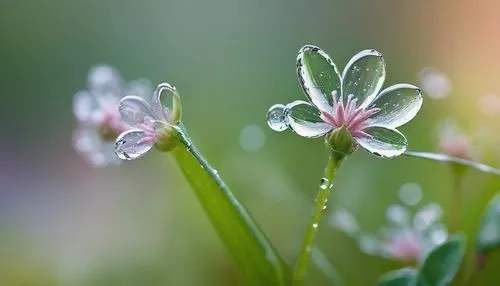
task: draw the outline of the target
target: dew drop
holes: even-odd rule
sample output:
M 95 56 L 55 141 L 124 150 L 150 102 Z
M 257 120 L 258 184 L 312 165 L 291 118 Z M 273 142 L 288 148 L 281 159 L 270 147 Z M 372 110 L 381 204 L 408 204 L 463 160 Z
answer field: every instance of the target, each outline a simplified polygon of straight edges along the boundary
M 324 190 L 328 189 L 331 185 L 329 180 L 326 178 L 321 178 L 320 181 L 320 188 Z
M 271 106 L 267 114 L 267 123 L 269 127 L 275 131 L 281 132 L 282 131 L 286 130 L 288 127 L 286 123 L 285 108 L 286 107 L 282 104 L 276 104 L 272 106 Z
M 318 223 L 314 223 L 312 226 L 313 228 L 317 228 L 318 227 Z

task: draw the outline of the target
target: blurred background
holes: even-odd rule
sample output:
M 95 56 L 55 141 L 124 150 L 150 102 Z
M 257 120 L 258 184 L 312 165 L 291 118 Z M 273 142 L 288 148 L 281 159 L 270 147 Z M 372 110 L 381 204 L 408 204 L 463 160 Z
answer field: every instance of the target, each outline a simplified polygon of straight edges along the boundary
M 448 75 L 453 88 L 449 95 L 438 99 L 427 96 L 418 117 L 400 129 L 408 138 L 411 150 L 434 151 L 438 149 L 440 123 L 450 118 L 471 137 L 481 134 L 480 146 L 475 153 L 480 161 L 500 167 L 499 130 L 500 56 L 500 3 L 493 1 L 395 1 L 302 1 L 296 0 L 258 1 L 119 1 L 5 0 L 0 6 L 0 131 L 0 285 L 242 285 L 238 270 L 216 235 L 172 158 L 155 150 L 140 160 L 96 169 L 76 152 L 72 142 L 73 133 L 78 124 L 72 112 L 73 94 L 86 88 L 88 69 L 97 64 L 108 64 L 116 68 L 126 81 L 147 77 L 154 85 L 167 80 L 179 89 L 183 102 L 185 124 L 198 147 L 254 215 L 288 262 L 293 262 L 305 229 L 313 199 L 327 156 L 322 139 L 307 140 L 289 132 L 275 133 L 266 126 L 265 118 L 268 106 L 304 98 L 295 74 L 295 59 L 298 50 L 305 44 L 315 44 L 327 51 L 341 69 L 357 51 L 374 47 L 384 55 L 387 67 L 386 86 L 402 82 L 419 84 L 419 71 L 432 65 Z M 448 225 L 453 219 L 449 211 L 454 193 L 450 169 L 446 165 L 405 157 L 389 160 L 381 159 L 360 151 L 343 164 L 330 200 L 329 212 L 344 207 L 355 216 L 363 229 L 374 232 L 386 222 L 386 207 L 397 201 L 400 187 L 408 182 L 418 184 L 423 192 L 422 204 L 435 201 L 444 209 L 443 222 Z M 408 264 L 364 253 L 356 241 L 333 227 L 326 218 L 317 243 L 348 285 L 374 285 L 380 274 Z M 464 205 L 462 213 L 462 228 L 469 238 L 468 267 L 472 267 L 474 239 L 485 204 L 498 190 L 500 179 L 469 170 L 464 177 Z M 477 285 L 498 285 L 500 253 L 493 253 L 478 277 Z M 327 277 L 312 264 L 308 285 L 331 285 Z

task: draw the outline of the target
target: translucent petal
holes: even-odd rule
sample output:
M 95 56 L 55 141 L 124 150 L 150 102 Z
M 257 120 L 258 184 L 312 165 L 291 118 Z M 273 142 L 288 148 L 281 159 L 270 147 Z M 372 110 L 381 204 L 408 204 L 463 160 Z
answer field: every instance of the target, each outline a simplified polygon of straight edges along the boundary
M 435 223 L 441 218 L 443 211 L 440 205 L 436 203 L 429 203 L 418 210 L 416 214 L 414 215 L 413 222 L 415 229 L 420 230 L 418 231 L 423 231 L 427 229 Z
M 83 122 L 87 122 L 91 119 L 91 115 L 94 110 L 98 107 L 95 99 L 91 96 L 89 92 L 85 91 L 80 91 L 74 95 L 73 102 L 73 113 L 77 119 Z
M 369 107 L 370 108 L 378 108 L 381 110 L 366 121 L 371 125 L 383 126 L 389 128 L 396 128 L 406 123 L 412 119 L 420 109 L 423 101 L 420 89 L 415 86 L 408 84 L 397 84 L 385 89 L 380 93 Z
M 341 230 L 347 234 L 351 236 L 355 236 L 360 230 L 360 227 L 358 223 L 354 217 L 348 210 L 344 209 L 336 209 L 331 215 L 329 219 L 330 224 L 335 227 L 336 227 Z
M 287 129 L 288 129 L 288 127 L 286 123 L 285 110 L 285 106 L 282 104 L 273 104 L 269 109 L 267 113 L 267 123 L 269 127 L 275 131 L 281 132 Z
M 149 103 L 142 98 L 138 96 L 126 96 L 120 101 L 119 106 L 119 111 L 123 121 L 131 126 L 139 128 L 141 124 L 143 124 L 147 118 L 153 119 L 153 115 L 151 107 Z
M 411 215 L 409 209 L 399 204 L 391 204 L 386 210 L 386 216 L 388 220 L 389 221 L 394 224 L 399 225 L 409 225 L 410 223 L 410 219 Z
M 75 150 L 81 153 L 89 153 L 98 152 L 102 145 L 102 141 L 97 133 L 95 128 L 85 127 L 80 127 L 74 132 L 73 137 L 73 142 Z
M 369 138 L 358 138 L 356 139 L 359 144 L 368 151 L 376 155 L 389 158 L 398 156 L 405 152 L 407 148 L 407 141 L 403 134 L 396 130 L 377 126 L 373 126 L 362 130 L 372 136 Z
M 307 45 L 300 50 L 297 57 L 297 73 L 302 87 L 306 95 L 310 101 L 312 103 L 321 110 L 330 110 L 332 105 L 332 100 L 331 93 L 335 90 L 340 95 L 341 82 L 340 75 L 336 66 L 326 52 L 315 46 Z
M 146 141 L 144 144 L 139 141 L 144 138 L 145 132 L 141 130 L 134 129 L 123 133 L 118 137 L 116 141 L 115 152 L 117 156 L 121 159 L 126 160 L 133 160 L 138 158 L 142 156 L 151 149 L 153 145 L 148 143 L 151 141 Z
M 301 136 L 309 138 L 313 138 L 318 137 L 325 134 L 331 130 L 332 126 L 324 122 L 320 117 L 320 113 L 318 109 L 314 106 L 307 102 L 298 100 L 288 104 L 285 108 L 286 121 L 288 125 L 293 131 Z
M 91 68 L 89 72 L 88 79 L 88 86 L 90 91 L 94 94 L 98 96 L 103 95 L 112 95 L 119 96 L 121 93 L 122 78 L 121 77 L 117 70 L 110 66 L 106 65 L 99 65 Z
M 358 105 L 365 107 L 371 103 L 381 89 L 385 79 L 385 63 L 383 57 L 378 51 L 372 49 L 370 50 L 364 50 L 353 56 L 347 64 L 342 75 L 342 92 L 344 100 L 345 101 L 348 95 L 353 94 L 358 100 Z
M 421 201 L 422 197 L 422 189 L 420 185 L 416 183 L 404 183 L 406 184 L 402 185 L 399 191 L 399 197 L 401 201 L 405 204 L 409 206 L 413 206 L 417 204 Z
M 169 116 L 171 109 L 169 111 L 168 107 L 171 107 L 173 99 L 173 94 L 176 88 L 167 83 L 160 83 L 154 92 L 152 100 L 152 108 L 155 119 L 160 120 L 165 122 L 169 122 L 170 120 Z M 162 101 L 161 95 L 165 91 L 168 95 L 168 99 L 166 99 L 171 101 L 170 102 Z

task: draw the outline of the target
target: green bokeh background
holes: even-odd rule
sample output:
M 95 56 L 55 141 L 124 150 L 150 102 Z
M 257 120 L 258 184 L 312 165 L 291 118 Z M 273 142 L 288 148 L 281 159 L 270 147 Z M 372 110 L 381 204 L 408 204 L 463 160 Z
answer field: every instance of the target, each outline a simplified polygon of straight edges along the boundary
M 388 75 L 386 85 L 403 82 L 416 83 L 418 71 L 427 66 L 436 66 L 448 73 L 454 82 L 454 93 L 449 99 L 434 101 L 427 99 L 417 118 L 401 129 L 407 136 L 412 150 L 436 150 L 436 128 L 442 119 L 452 117 L 471 133 L 479 123 L 497 127 L 498 118 L 483 118 L 476 109 L 478 98 L 485 93 L 499 91 L 500 42 L 495 35 L 500 24 L 499 4 L 489 1 L 472 5 L 465 1 L 346 1 L 301 1 L 297 0 L 255 1 L 140 1 L 8 0 L 2 2 L 0 10 L 0 131 L 0 285 L 241 285 L 239 274 L 172 159 L 155 151 L 142 159 L 115 167 L 96 169 L 86 164 L 73 149 L 71 137 L 76 125 L 71 109 L 73 93 L 85 87 L 87 72 L 95 64 L 105 63 L 116 67 L 125 79 L 149 78 L 154 84 L 167 80 L 178 88 L 183 100 L 185 124 L 198 147 L 247 206 L 287 260 L 293 261 L 303 234 L 316 188 L 327 156 L 322 140 L 306 140 L 289 132 L 275 133 L 266 127 L 265 114 L 270 105 L 304 98 L 295 75 L 295 54 L 304 44 L 315 44 L 326 50 L 341 68 L 354 53 L 366 48 L 375 48 L 385 55 Z M 424 202 L 437 201 L 445 208 L 444 222 L 451 221 L 448 211 L 453 193 L 449 168 L 440 164 L 408 158 L 385 160 L 359 152 L 347 160 L 339 172 L 336 190 L 331 197 L 329 210 L 344 206 L 352 211 L 366 229 L 375 230 L 384 223 L 385 208 L 397 200 L 399 187 L 406 182 L 417 182 L 424 189 Z M 348 285 L 373 285 L 380 275 L 404 264 L 362 254 L 354 241 L 325 223 L 317 240 Z M 471 248 L 484 204 L 498 189 L 499 179 L 469 171 L 466 178 L 462 222 Z M 256 152 L 243 151 L 239 140 L 241 129 L 254 124 L 261 126 L 265 134 L 265 145 Z M 498 285 L 500 278 L 497 268 L 500 256 L 493 254 L 476 285 Z M 328 280 L 312 266 L 308 285 L 329 285 Z M 497 159 L 489 155 L 481 160 L 497 165 Z

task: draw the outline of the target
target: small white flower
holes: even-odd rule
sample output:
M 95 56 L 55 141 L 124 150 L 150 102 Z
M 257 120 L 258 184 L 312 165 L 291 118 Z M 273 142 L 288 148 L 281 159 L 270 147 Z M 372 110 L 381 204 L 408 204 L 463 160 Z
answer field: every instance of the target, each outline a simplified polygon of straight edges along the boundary
M 462 159 L 471 160 L 474 158 L 475 149 L 472 142 L 472 139 L 463 132 L 454 122 L 450 120 L 446 120 L 441 124 L 439 129 L 438 148 L 440 152 L 450 156 L 457 157 Z
M 297 59 L 297 71 L 300 83 L 308 101 L 297 100 L 286 105 L 277 104 L 272 106 L 268 112 L 268 124 L 274 131 L 282 131 L 289 128 L 301 136 L 311 138 L 319 137 L 344 126 L 356 142 L 369 152 L 384 157 L 393 157 L 402 154 L 407 148 L 407 140 L 396 128 L 410 121 L 421 108 L 422 100 L 420 89 L 410 84 L 396 84 L 381 91 L 386 76 L 384 59 L 377 50 L 364 50 L 354 56 L 347 64 L 341 76 L 336 66 L 327 54 L 318 47 L 307 45 L 300 50 Z
M 169 128 L 179 122 L 181 113 L 180 98 L 177 92 L 176 88 L 167 83 L 161 83 L 155 90 L 150 104 L 142 98 L 137 96 L 127 96 L 122 99 L 119 104 L 119 112 L 122 118 L 131 128 L 120 134 L 116 140 L 115 147 L 115 152 L 120 159 L 127 160 L 137 159 L 146 153 L 155 145 L 163 151 L 169 151 L 176 144 L 172 141 L 176 138 L 171 138 L 171 133 Z M 173 98 L 174 105 L 172 111 L 162 104 L 160 98 L 163 91 L 170 92 Z
M 378 236 L 369 232 L 361 230 L 353 215 L 346 210 L 342 209 L 333 213 L 331 217 L 331 222 L 334 226 L 350 236 L 356 239 L 361 250 L 370 255 L 376 255 L 396 260 L 411 261 L 420 261 L 435 247 L 446 241 L 448 234 L 446 227 L 440 222 L 442 212 L 441 205 L 434 203 L 430 203 L 420 208 L 412 216 L 412 210 L 405 203 L 406 200 L 402 200 L 402 204 L 398 203 L 389 205 L 386 210 L 387 224 L 379 229 Z M 400 189 L 400 197 L 409 196 L 415 198 L 422 196 L 420 188 L 413 187 L 411 188 L 405 187 Z M 410 206 L 417 204 L 419 200 L 413 199 Z
M 419 74 L 419 79 L 420 85 L 422 89 L 426 95 L 433 99 L 442 99 L 448 97 L 452 90 L 452 85 L 450 80 L 447 75 L 435 68 L 431 67 L 428 67 L 421 70 Z
M 139 80 L 126 84 L 123 81 L 119 73 L 112 67 L 105 65 L 99 65 L 90 69 L 88 77 L 87 90 L 80 91 L 76 93 L 73 99 L 73 112 L 78 121 L 78 127 L 74 134 L 73 139 L 75 148 L 79 153 L 83 154 L 88 161 L 95 166 L 103 167 L 109 164 L 116 164 L 120 162 L 114 153 L 114 141 L 119 134 L 127 129 L 127 125 L 122 119 L 118 110 L 118 104 L 120 99 L 127 94 L 133 94 L 139 96 L 145 96 L 150 94 L 150 83 L 146 80 Z

